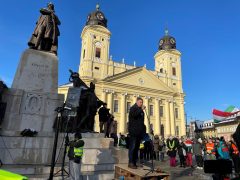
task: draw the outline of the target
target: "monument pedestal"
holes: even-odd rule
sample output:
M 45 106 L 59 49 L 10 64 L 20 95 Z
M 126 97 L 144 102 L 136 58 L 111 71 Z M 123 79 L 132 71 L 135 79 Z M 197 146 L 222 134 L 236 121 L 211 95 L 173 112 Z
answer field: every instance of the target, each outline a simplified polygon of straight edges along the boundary
M 56 55 L 50 53 L 28 49 L 23 52 L 16 72 L 12 86 L 3 96 L 3 101 L 7 103 L 7 105 L 4 119 L 1 125 L 0 134 L 0 158 L 4 165 L 2 165 L 9 168 L 7 169 L 18 166 L 36 166 L 43 167 L 49 165 L 51 160 L 54 135 L 53 125 L 57 115 L 55 109 L 63 105 L 64 99 L 64 95 L 58 94 L 58 59 Z M 31 128 L 39 132 L 36 137 L 23 137 L 19 134 L 26 128 Z M 57 150 L 60 151 L 60 145 Z

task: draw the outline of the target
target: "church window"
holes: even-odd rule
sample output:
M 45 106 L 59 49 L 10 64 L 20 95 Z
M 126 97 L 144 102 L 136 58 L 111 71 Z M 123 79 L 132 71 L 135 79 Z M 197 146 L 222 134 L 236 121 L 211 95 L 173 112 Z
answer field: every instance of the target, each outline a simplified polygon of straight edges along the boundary
M 163 106 L 160 106 L 159 109 L 160 117 L 163 117 Z
M 85 57 L 85 50 L 84 48 L 83 55 L 83 60 Z
M 176 68 L 174 67 L 172 67 L 172 75 L 175 76 L 176 76 Z
M 119 112 L 119 105 L 118 100 L 114 100 L 114 112 Z
M 102 41 L 104 41 L 104 38 L 102 38 Z
M 153 116 L 153 105 L 148 106 L 150 107 L 150 116 Z
M 99 67 L 95 67 L 94 69 L 99 70 Z
M 176 135 L 179 136 L 179 126 L 176 126 Z
M 95 34 L 94 36 L 93 36 L 95 40 L 96 38 Z
M 163 73 L 163 68 L 160 68 L 160 73 Z
M 176 83 L 173 83 L 173 86 L 176 86 Z
M 96 48 L 95 57 L 100 58 L 101 56 L 101 49 L 100 48 Z
M 178 119 L 179 118 L 178 109 L 179 108 L 175 108 L 175 118 Z
M 131 112 L 130 111 L 131 106 L 131 102 L 127 102 L 127 113 Z

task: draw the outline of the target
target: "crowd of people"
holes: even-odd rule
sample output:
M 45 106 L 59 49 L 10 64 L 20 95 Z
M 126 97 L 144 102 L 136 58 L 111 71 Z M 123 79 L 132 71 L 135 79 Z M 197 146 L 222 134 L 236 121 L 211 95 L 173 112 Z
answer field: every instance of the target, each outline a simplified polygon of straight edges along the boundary
M 164 157 L 169 156 L 169 161 L 170 167 L 176 167 L 178 163 L 181 168 L 189 167 L 193 168 L 196 163 L 196 169 L 203 169 L 205 159 L 206 160 L 216 160 L 220 159 L 231 160 L 233 163 L 234 168 L 235 176 L 240 177 L 240 154 L 236 144 L 233 138 L 227 142 L 225 141 L 224 137 L 218 138 L 197 138 L 175 137 L 171 136 L 166 139 L 157 135 L 154 135 L 146 133 L 146 127 L 144 124 L 144 112 L 145 107 L 142 105 L 143 101 L 141 98 L 138 98 L 136 104 L 130 108 L 129 117 L 128 133 L 126 136 L 122 134 L 117 134 L 117 121 L 115 121 L 113 116 L 109 113 L 109 109 L 107 109 L 106 104 L 99 110 L 100 132 L 105 133 L 105 137 L 110 137 L 114 139 L 114 145 L 125 148 L 129 149 L 129 167 L 135 169 L 143 164 L 147 161 L 151 160 L 152 158 L 157 161 L 165 161 Z M 140 164 L 136 165 L 138 161 Z M 193 160 L 195 161 L 193 164 Z

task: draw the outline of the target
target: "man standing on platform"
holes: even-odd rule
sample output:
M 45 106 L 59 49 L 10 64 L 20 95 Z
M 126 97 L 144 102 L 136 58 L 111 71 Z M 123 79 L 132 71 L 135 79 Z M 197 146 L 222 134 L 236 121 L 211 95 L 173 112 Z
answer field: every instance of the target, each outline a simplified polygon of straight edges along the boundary
M 129 162 L 128 167 L 133 169 L 137 169 L 137 165 L 136 165 L 138 157 L 138 153 L 140 144 L 142 138 L 145 133 L 144 123 L 144 111 L 146 107 L 143 104 L 143 99 L 139 97 L 138 96 L 136 103 L 130 108 L 129 117 L 129 123 L 128 127 L 129 137 Z
M 100 108 L 98 113 L 99 115 L 99 121 L 100 133 L 103 133 L 103 131 L 106 137 L 107 129 L 107 125 L 109 118 L 110 114 L 109 113 L 109 109 L 107 109 L 107 104 L 105 103 L 104 102 L 103 107 Z

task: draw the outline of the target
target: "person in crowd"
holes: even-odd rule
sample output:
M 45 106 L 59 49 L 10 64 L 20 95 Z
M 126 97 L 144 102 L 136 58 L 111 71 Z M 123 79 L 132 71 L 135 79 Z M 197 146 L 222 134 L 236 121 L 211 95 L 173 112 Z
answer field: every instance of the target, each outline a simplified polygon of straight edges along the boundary
M 110 114 L 109 113 L 109 109 L 107 109 L 107 105 L 105 102 L 101 108 L 100 108 L 98 112 L 99 116 L 99 123 L 100 133 L 104 133 L 106 137 L 107 129 L 107 123 L 109 119 Z
M 163 137 L 160 141 L 159 147 L 160 155 L 160 159 L 162 163 L 164 161 L 164 157 L 166 150 L 166 146 L 164 138 Z
M 140 164 L 144 164 L 144 141 L 141 141 L 139 149 L 140 151 Z
M 197 163 L 197 169 L 203 169 L 203 158 L 202 154 L 203 152 L 203 148 L 202 143 L 203 143 L 201 138 L 200 138 L 196 140 L 195 141 L 193 145 L 192 144 L 193 150 L 193 155 L 195 155 L 196 165 Z
M 192 145 L 193 143 L 191 139 L 185 139 L 187 140 L 183 143 L 186 145 L 186 165 L 189 167 L 193 167 L 192 162 Z
M 133 169 L 137 169 L 137 165 L 139 146 L 140 148 L 140 143 L 142 139 L 144 134 L 145 134 L 146 128 L 144 128 L 144 111 L 146 107 L 143 104 L 143 99 L 139 97 L 138 96 L 136 103 L 130 108 L 129 115 L 128 131 L 129 133 L 129 162 L 128 167 Z
M 110 137 L 114 139 L 114 146 L 117 146 L 118 142 L 117 129 L 117 122 L 118 121 L 114 120 L 114 116 L 112 116 L 110 123 L 109 131 Z
M 216 159 L 219 159 L 219 153 L 218 148 L 220 144 L 220 139 L 218 137 L 214 139 L 212 137 L 213 141 L 214 145 L 215 144 L 214 148 L 215 146 L 215 151 L 214 149 L 215 153 Z
M 84 141 L 82 139 L 81 133 L 75 133 L 74 140 L 69 142 L 67 142 L 67 152 L 69 159 L 69 171 L 70 179 L 73 180 L 80 180 L 80 169 L 81 161 L 83 154 Z
M 232 137 L 231 138 L 229 146 L 229 153 L 233 161 L 235 173 L 235 176 L 240 178 L 240 154 L 238 149 L 236 145 L 236 143 Z
M 186 150 L 186 146 L 182 140 L 180 138 L 179 143 L 177 149 L 180 161 L 180 167 L 184 167 L 185 169 L 185 162 Z
M 219 143 L 219 147 L 217 149 L 219 155 L 219 159 L 230 159 L 229 150 L 224 138 L 225 137 L 221 137 Z
M 167 147 L 168 149 L 167 153 L 170 158 L 170 165 L 171 167 L 175 167 L 176 165 L 176 156 L 177 144 L 176 139 L 171 136 L 170 136 L 166 143 L 167 143 Z
M 121 133 L 119 140 L 119 147 L 123 147 L 126 148 L 126 140 L 125 135 L 122 135 Z
M 154 155 L 153 153 L 154 160 L 160 161 L 158 160 L 160 160 L 159 157 L 159 152 L 160 140 L 158 135 L 155 135 L 154 138 L 153 143 Z
M 144 160 L 148 161 L 149 160 L 151 159 L 152 151 L 152 142 L 150 137 L 148 133 L 146 133 L 143 138 L 144 144 Z
M 213 139 L 208 139 L 206 144 L 205 147 L 205 155 L 204 159 L 207 160 L 216 160 L 216 156 L 215 156 L 216 154 L 215 145 L 212 140 Z

